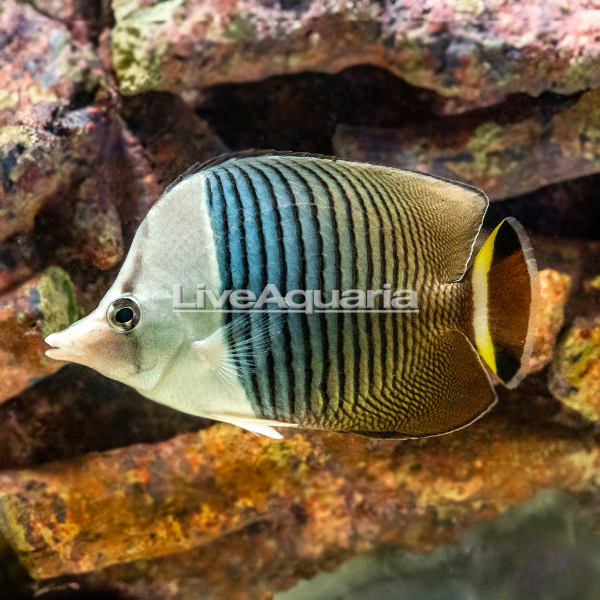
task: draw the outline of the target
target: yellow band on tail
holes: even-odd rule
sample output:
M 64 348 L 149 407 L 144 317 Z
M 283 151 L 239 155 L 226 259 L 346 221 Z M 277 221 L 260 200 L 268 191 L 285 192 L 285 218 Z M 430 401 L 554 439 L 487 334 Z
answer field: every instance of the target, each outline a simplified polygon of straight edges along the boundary
M 473 302 L 474 306 L 473 321 L 475 344 L 480 355 L 501 381 L 509 387 L 514 387 L 526 375 L 532 350 L 538 287 L 537 267 L 529 240 L 522 226 L 514 218 L 508 218 L 501 222 L 486 241 L 474 262 L 472 276 Z
M 499 229 L 502 224 L 500 224 L 487 239 L 474 262 L 472 278 L 473 286 L 474 318 L 473 322 L 476 347 L 481 356 L 494 373 L 497 373 L 494 349 L 489 324 L 488 301 L 488 278 L 493 256 L 495 238 Z

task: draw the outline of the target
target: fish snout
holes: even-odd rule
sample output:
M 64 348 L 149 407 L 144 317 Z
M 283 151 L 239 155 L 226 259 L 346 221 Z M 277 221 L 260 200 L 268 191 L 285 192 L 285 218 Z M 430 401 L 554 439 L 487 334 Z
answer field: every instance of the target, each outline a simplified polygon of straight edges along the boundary
M 69 334 L 69 328 L 65 329 L 65 330 L 52 334 L 45 338 L 45 343 L 52 347 L 46 351 L 45 355 L 55 360 L 72 361 L 77 362 L 77 358 L 80 358 L 84 354 L 82 350 L 75 345 Z

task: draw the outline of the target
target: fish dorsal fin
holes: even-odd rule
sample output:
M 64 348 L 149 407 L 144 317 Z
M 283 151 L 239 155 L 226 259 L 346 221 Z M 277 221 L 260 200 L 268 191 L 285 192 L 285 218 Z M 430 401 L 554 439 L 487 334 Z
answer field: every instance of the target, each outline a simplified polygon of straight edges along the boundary
M 480 230 L 489 202 L 488 198 L 481 190 L 464 184 L 412 171 L 364 165 L 365 175 L 369 173 L 380 181 L 384 181 L 392 192 L 396 191 L 396 198 L 404 213 L 414 242 L 421 246 L 420 253 L 423 258 L 423 267 L 433 275 L 437 281 L 448 283 L 460 280 L 466 271 L 475 241 Z
M 218 166 L 229 161 L 252 158 L 277 157 L 304 157 L 317 158 L 331 160 L 337 160 L 337 158 L 331 156 L 308 153 L 259 149 L 248 149 L 248 150 L 226 153 L 203 162 L 197 162 L 191 166 L 166 187 L 163 194 L 166 194 L 181 182 L 189 177 L 201 172 Z
M 178 183 L 199 172 L 216 167 L 230 161 L 255 158 L 287 159 L 292 161 L 304 159 L 321 159 L 324 165 L 333 162 L 346 166 L 358 177 L 362 176 L 385 182 L 387 186 L 396 192 L 396 197 L 406 213 L 408 226 L 415 230 L 413 235 L 424 251 L 426 267 L 441 282 L 451 282 L 460 280 L 466 271 L 475 240 L 480 230 L 489 202 L 487 196 L 481 191 L 468 185 L 412 171 L 341 160 L 333 157 L 316 154 L 254 149 L 222 155 L 201 164 L 193 165 L 168 187 L 165 193 L 173 189 Z
M 278 313 L 255 312 L 247 315 L 239 315 L 228 324 L 220 328 L 204 340 L 192 342 L 192 347 L 198 357 L 207 368 L 212 371 L 225 383 L 234 384 L 240 376 L 255 372 L 257 358 L 266 354 L 269 349 L 272 337 L 279 334 L 281 330 L 282 315 Z

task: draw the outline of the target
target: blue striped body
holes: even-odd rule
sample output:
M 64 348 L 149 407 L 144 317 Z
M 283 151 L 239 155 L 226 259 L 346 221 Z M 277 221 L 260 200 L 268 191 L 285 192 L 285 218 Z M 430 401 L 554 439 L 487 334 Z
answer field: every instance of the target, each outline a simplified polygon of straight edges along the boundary
M 275 284 L 283 295 L 293 289 L 322 290 L 329 299 L 333 290 L 377 290 L 389 283 L 393 289 L 417 289 L 429 300 L 418 315 L 376 313 L 286 314 L 280 327 L 273 321 L 268 353 L 256 355 L 256 370 L 239 376 L 257 417 L 307 426 L 351 430 L 368 429 L 376 431 L 393 428 L 419 410 L 419 399 L 404 393 L 403 383 L 417 367 L 422 338 L 431 336 L 431 328 L 454 327 L 459 318 L 456 298 L 442 289 L 425 266 L 427 258 L 419 244 L 422 226 L 410 207 L 396 198 L 396 190 L 375 167 L 356 173 L 346 163 L 294 157 L 273 157 L 229 161 L 203 171 L 205 192 L 215 239 L 222 290 L 249 289 L 259 296 L 267 284 Z M 249 319 L 245 314 L 223 314 L 223 326 L 236 319 Z

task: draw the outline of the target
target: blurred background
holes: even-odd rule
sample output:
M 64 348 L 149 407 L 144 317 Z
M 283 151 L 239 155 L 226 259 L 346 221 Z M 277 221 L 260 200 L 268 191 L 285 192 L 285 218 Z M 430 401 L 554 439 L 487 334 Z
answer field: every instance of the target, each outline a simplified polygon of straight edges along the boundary
M 591 600 L 600 597 L 600 204 L 600 4 L 593 0 L 280 0 L 0 0 L 0 599 L 219 600 L 522 599 Z M 530 374 L 517 390 L 497 389 L 501 399 L 490 415 L 463 431 L 430 440 L 382 441 L 331 433 L 303 432 L 275 442 L 232 427 L 184 415 L 144 399 L 133 390 L 80 366 L 62 366 L 44 356 L 44 338 L 93 310 L 115 278 L 138 225 L 168 184 L 189 166 L 228 152 L 255 148 L 317 153 L 422 171 L 481 187 L 491 199 L 482 237 L 505 216 L 517 216 L 530 234 L 540 270 L 541 302 Z

